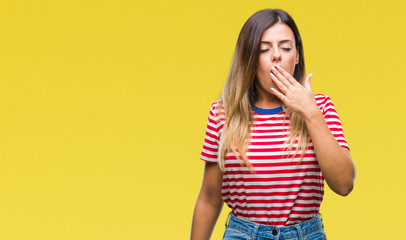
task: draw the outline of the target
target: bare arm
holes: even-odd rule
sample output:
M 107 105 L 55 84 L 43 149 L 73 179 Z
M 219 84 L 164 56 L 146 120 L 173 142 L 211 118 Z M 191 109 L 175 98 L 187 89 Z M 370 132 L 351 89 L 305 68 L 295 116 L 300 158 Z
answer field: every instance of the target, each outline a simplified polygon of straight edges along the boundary
M 340 146 L 332 134 L 324 120 L 323 116 L 316 105 L 316 109 L 304 116 L 308 130 L 313 143 L 318 162 L 324 177 L 327 183 L 332 190 L 338 194 L 344 196 L 348 195 L 353 189 L 356 172 L 349 150 Z
M 223 201 L 221 195 L 222 173 L 217 163 L 212 163 L 206 162 L 205 165 L 203 180 L 201 189 L 195 206 L 192 223 L 191 236 L 191 240 L 206 240 L 210 239 L 211 235 L 223 206 Z
M 313 143 L 319 165 L 325 179 L 330 188 L 339 195 L 346 196 L 352 191 L 356 175 L 356 170 L 350 154 L 349 150 L 340 146 L 329 129 L 316 103 L 310 84 L 310 79 L 312 75 L 307 76 L 303 86 L 296 81 L 291 75 L 281 68 L 272 69 L 274 76 L 271 75 L 271 78 L 282 92 L 272 89 L 274 94 L 290 108 L 299 114 L 305 119 L 306 125 Z

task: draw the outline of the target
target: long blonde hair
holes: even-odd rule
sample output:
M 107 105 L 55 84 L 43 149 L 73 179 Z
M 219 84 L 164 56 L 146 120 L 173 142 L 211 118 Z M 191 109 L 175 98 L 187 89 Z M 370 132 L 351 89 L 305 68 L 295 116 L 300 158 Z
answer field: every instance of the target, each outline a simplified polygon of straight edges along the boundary
M 294 21 L 285 11 L 278 9 L 265 9 L 257 12 L 249 18 L 242 28 L 238 38 L 230 70 L 221 96 L 219 100 L 218 111 L 221 116 L 225 118 L 225 122 L 220 139 L 218 157 L 220 168 L 224 170 L 225 157 L 229 151 L 233 152 L 237 159 L 241 159 L 243 164 L 254 174 L 254 169 L 247 156 L 247 152 L 250 141 L 253 118 L 252 110 L 254 105 L 258 98 L 257 91 L 255 86 L 256 76 L 256 72 L 259 60 L 261 37 L 265 30 L 277 23 L 283 23 L 290 27 L 294 34 L 296 45 L 299 55 L 299 63 L 295 65 L 295 70 L 293 76 L 299 83 L 303 83 L 305 75 L 305 66 L 303 52 L 303 44 L 298 30 Z M 287 141 L 288 146 L 285 150 L 287 154 L 291 151 L 296 140 L 298 141 L 296 150 L 293 156 L 297 155 L 299 150 L 301 150 L 301 159 L 303 158 L 310 139 L 304 120 L 300 115 L 286 108 L 286 114 L 290 119 L 290 132 Z

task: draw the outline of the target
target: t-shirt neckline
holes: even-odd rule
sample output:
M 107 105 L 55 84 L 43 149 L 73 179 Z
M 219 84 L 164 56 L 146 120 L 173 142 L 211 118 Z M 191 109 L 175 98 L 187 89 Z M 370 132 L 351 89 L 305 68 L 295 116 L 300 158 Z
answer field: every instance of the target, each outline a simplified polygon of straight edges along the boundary
M 284 108 L 280 107 L 269 109 L 261 108 L 254 106 L 254 110 L 256 113 L 263 114 L 274 114 L 279 113 L 283 111 L 283 109 Z

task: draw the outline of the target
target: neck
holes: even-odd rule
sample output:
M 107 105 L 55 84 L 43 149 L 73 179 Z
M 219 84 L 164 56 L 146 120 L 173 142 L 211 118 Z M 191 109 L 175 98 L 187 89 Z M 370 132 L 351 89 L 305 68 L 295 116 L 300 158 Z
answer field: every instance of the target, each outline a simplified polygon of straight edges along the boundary
M 282 101 L 274 95 L 268 94 L 258 94 L 258 99 L 255 103 L 255 106 L 260 108 L 269 109 L 280 107 L 282 106 Z

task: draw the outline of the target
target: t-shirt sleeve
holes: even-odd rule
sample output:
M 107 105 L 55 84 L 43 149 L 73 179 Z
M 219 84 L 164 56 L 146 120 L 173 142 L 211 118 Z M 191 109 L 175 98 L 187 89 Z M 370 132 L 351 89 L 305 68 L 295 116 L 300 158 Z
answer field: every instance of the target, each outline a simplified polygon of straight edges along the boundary
M 211 108 L 209 114 L 206 131 L 204 140 L 203 147 L 201 154 L 200 159 L 205 161 L 208 162 L 218 162 L 218 151 L 220 136 L 219 130 L 220 128 L 220 124 L 218 110 L 216 107 L 219 104 L 216 102 L 214 103 L 213 103 Z
M 320 98 L 321 104 L 320 103 L 321 110 L 323 114 L 324 119 L 328 126 L 331 132 L 340 146 L 349 149 L 349 147 L 344 135 L 342 127 L 341 122 L 332 101 L 329 96 L 322 95 L 321 100 Z M 317 96 L 316 99 L 317 101 Z

